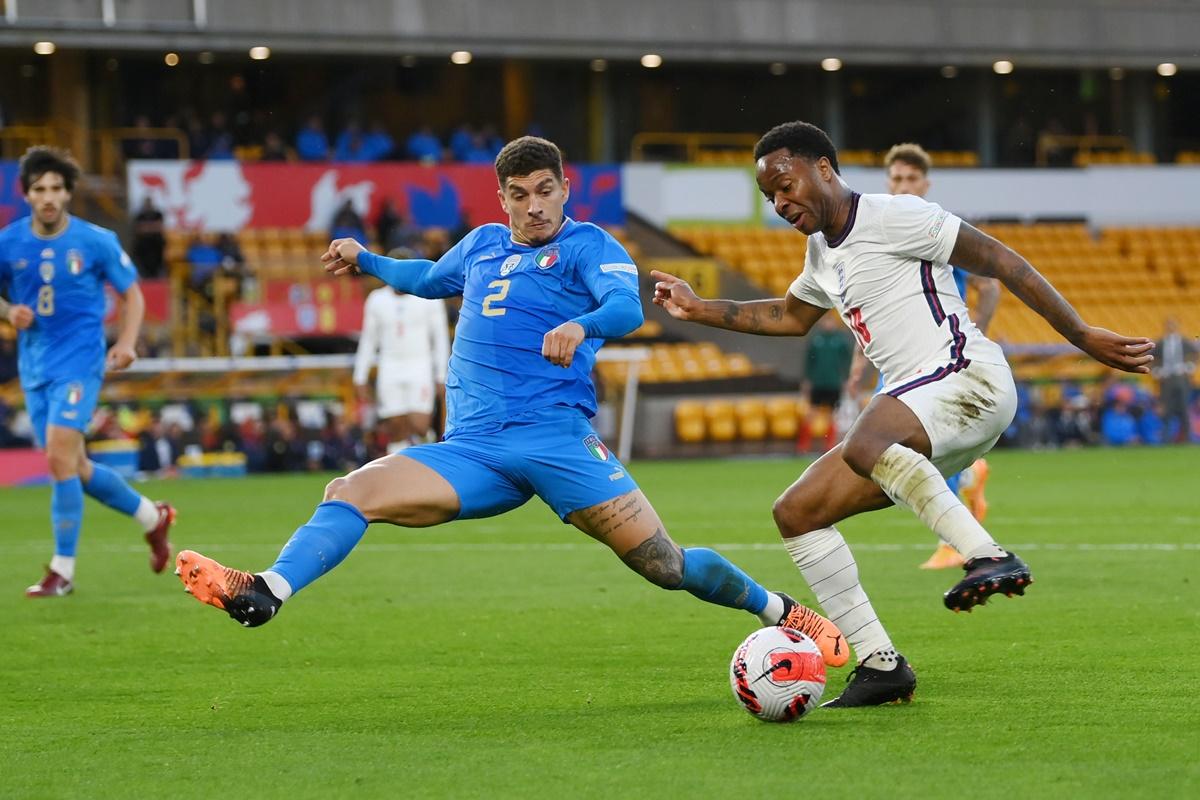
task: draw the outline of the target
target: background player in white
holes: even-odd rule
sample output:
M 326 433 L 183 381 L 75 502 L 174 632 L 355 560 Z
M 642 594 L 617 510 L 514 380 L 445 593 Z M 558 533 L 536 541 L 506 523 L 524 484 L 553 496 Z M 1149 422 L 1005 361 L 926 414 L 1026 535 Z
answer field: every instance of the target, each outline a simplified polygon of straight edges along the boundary
M 884 158 L 887 189 L 891 195 L 907 194 L 925 198 L 931 186 L 929 175 L 933 158 L 917 143 L 903 143 L 892 146 Z M 974 274 L 950 265 L 957 290 L 964 301 L 968 301 L 968 286 L 975 288 L 975 306 L 968 304 L 971 319 L 981 333 L 985 334 L 1000 300 L 1000 284 L 997 279 Z M 980 458 L 961 472 L 947 477 L 947 483 L 956 494 L 960 492 L 972 514 L 981 524 L 985 519 L 988 508 L 985 493 L 985 485 L 990 471 L 986 459 Z M 931 556 L 919 566 L 924 569 L 943 569 L 961 566 L 964 559 L 952 546 L 942 541 Z M 846 390 L 852 398 L 856 396 L 869 363 L 861 348 L 855 348 Z M 886 382 L 886 376 L 880 374 L 875 392 L 881 391 Z
M 970 322 L 947 264 L 999 280 L 1071 342 L 1103 364 L 1131 372 L 1148 373 L 1154 342 L 1087 325 L 1057 291 L 1020 255 L 935 205 L 913 196 L 859 195 L 840 179 L 835 146 L 821 129 L 801 121 L 776 126 L 755 145 L 758 186 L 780 216 L 808 236 L 806 264 L 785 298 L 753 301 L 700 300 L 685 281 L 658 271 L 655 301 L 675 317 L 727 329 L 767 335 L 804 335 L 831 306 L 847 321 L 870 360 L 890 381 L 861 414 L 844 441 L 816 461 L 774 504 L 774 516 L 788 551 L 831 620 L 843 630 L 859 661 L 843 694 L 825 704 L 836 707 L 875 705 L 912 698 L 917 676 L 894 647 L 859 582 L 856 562 L 834 524 L 855 514 L 899 503 L 913 510 L 939 537 L 967 556 L 964 578 L 943 596 L 951 610 L 969 610 L 997 592 L 1022 594 L 1032 575 L 1021 559 L 1000 547 L 947 487 L 943 476 L 956 472 L 990 449 L 1016 413 L 1016 389 L 1002 351 Z
M 365 301 L 363 328 L 356 355 L 353 380 L 360 402 L 370 402 L 368 379 L 371 366 L 376 364 L 375 401 L 376 415 L 388 438 L 390 453 L 424 440 L 432 427 L 435 402 L 439 397 L 444 407 L 446 371 L 449 354 L 448 324 L 444 301 L 427 299 L 404 293 L 385 286 L 372 292 Z

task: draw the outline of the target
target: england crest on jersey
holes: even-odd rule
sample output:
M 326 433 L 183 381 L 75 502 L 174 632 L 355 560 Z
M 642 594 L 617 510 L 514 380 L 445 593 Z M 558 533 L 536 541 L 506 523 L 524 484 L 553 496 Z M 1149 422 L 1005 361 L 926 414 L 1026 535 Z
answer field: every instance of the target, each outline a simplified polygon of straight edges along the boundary
M 84 264 L 82 255 L 79 250 L 72 249 L 67 252 L 67 264 L 70 274 L 77 276 L 82 274 Z
M 602 462 L 608 461 L 610 452 L 596 434 L 589 434 L 583 441 L 583 443 L 593 457 Z
M 517 268 L 521 261 L 521 257 L 519 254 L 509 255 L 502 264 L 500 271 L 501 278 L 508 275 Z
M 554 266 L 559 259 L 559 245 L 553 244 L 541 249 L 535 256 L 534 261 L 540 269 L 548 269 Z

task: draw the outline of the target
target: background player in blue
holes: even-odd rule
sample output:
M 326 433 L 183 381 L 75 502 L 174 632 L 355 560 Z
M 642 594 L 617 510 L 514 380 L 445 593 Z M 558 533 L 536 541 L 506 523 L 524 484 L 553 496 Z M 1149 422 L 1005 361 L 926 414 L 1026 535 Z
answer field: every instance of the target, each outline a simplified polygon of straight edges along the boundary
M 9 301 L 0 300 L 0 314 L 19 330 L 18 371 L 38 445 L 46 451 L 52 481 L 51 520 L 55 543 L 54 555 L 43 579 L 25 590 L 30 597 L 62 596 L 73 591 L 76 546 L 80 532 L 84 494 L 137 519 L 151 548 L 150 565 L 155 572 L 162 572 L 171 555 L 167 535 L 175 513 L 167 503 L 153 503 L 133 490 L 115 471 L 88 460 L 83 437 L 94 410 L 105 370 L 123 370 L 136 359 L 135 346 L 145 309 L 133 266 L 113 232 L 71 216 L 66 210 L 81 170 L 66 152 L 36 146 L 25 153 L 19 164 L 20 181 L 33 214 L 0 230 L 0 287 L 7 286 Z M 123 311 L 119 336 L 106 355 L 103 322 L 105 311 L 104 281 L 110 283 L 121 296 Z
M 884 157 L 888 192 L 894 195 L 907 194 L 925 198 L 931 186 L 929 176 L 933 158 L 917 143 L 902 143 L 892 147 Z M 1000 300 L 1000 283 L 997 279 L 969 273 L 959 267 L 952 267 L 954 280 L 962 300 L 968 300 L 968 284 L 976 289 L 976 300 L 970 311 L 971 319 L 982 334 L 986 332 Z M 988 508 L 984 488 L 991 469 L 985 458 L 979 458 L 968 468 L 948 478 L 946 482 L 955 494 L 961 494 L 972 514 L 980 523 L 984 521 Z M 933 554 L 919 566 L 924 569 L 944 569 L 960 567 L 965 558 L 947 542 L 940 542 Z M 852 398 L 856 394 L 869 363 L 860 348 L 855 350 L 847 385 L 847 392 Z M 881 374 L 876 385 L 876 394 L 884 387 L 886 377 Z
M 557 146 L 543 138 L 523 137 L 507 144 L 495 160 L 500 200 L 510 225 L 488 224 L 474 230 L 437 262 L 391 259 L 369 253 L 354 239 L 335 239 L 322 259 L 334 275 L 363 272 L 380 278 L 399 291 L 429 298 L 464 297 L 447 376 L 448 423 L 445 442 L 417 446 L 378 460 L 330 483 L 312 519 L 295 533 L 271 568 L 257 575 L 227 568 L 191 550 L 179 553 L 177 568 L 188 592 L 250 627 L 267 622 L 290 596 L 338 564 L 359 541 L 371 521 L 418 527 L 503 513 L 538 495 L 559 517 L 610 547 L 631 569 L 665 589 L 683 589 L 708 602 L 750 611 L 766 625 L 786 624 L 811 634 L 833 666 L 847 660 L 840 633 L 830 622 L 782 594 L 767 591 L 719 554 L 706 548 L 681 548 L 671 539 L 646 497 L 588 424 L 597 407 L 590 373 L 603 340 L 628 334 L 643 322 L 636 267 L 618 241 L 595 225 L 578 223 L 563 215 L 570 188 Z

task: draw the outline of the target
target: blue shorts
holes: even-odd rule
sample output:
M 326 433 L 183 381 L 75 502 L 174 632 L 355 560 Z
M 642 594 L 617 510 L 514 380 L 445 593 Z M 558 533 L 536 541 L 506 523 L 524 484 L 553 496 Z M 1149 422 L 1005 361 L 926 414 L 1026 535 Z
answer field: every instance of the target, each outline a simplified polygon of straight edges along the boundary
M 55 380 L 33 389 L 25 389 L 26 404 L 37 446 L 45 447 L 47 425 L 57 425 L 85 432 L 90 423 L 98 402 L 102 379 L 99 375 L 87 378 Z
M 564 522 L 568 515 L 638 489 L 637 485 L 613 453 L 609 452 L 582 413 L 573 409 L 551 409 L 489 431 L 454 434 L 447 441 L 407 448 L 400 453 L 429 467 L 451 483 L 460 501 L 459 519 L 491 517 L 518 507 L 537 494 Z

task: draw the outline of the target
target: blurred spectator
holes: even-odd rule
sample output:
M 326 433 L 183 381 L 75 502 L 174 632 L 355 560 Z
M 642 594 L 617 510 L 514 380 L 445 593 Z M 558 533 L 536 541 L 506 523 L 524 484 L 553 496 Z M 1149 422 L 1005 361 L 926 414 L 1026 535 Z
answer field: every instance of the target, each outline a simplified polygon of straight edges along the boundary
M 163 214 L 154 204 L 151 198 L 147 195 L 133 221 L 134 243 L 133 247 L 135 263 L 144 277 L 153 278 L 160 277 L 163 271 L 165 242 Z
M 4 401 L 0 399 L 0 449 L 11 448 L 27 448 L 33 446 L 31 439 L 19 435 L 16 431 L 15 419 L 16 413 Z
M 232 275 L 242 275 L 245 271 L 245 259 L 237 239 L 232 233 L 224 232 L 219 234 L 216 243 L 216 247 L 220 255 L 220 264 L 223 271 Z
M 378 122 L 374 122 L 364 137 L 363 141 L 364 161 L 379 161 L 391 159 L 395 148 L 395 143 L 393 138 L 382 124 Z
M 293 160 L 294 153 L 289 149 L 283 139 L 277 132 L 272 130 L 267 133 L 264 140 L 261 158 L 262 161 L 277 162 L 288 161 Z
M 489 164 L 493 162 L 496 154 L 491 151 L 485 137 L 482 133 L 474 133 L 471 138 L 470 145 L 461 159 L 464 163 L 485 163 Z
M 1188 407 L 1192 390 L 1191 377 L 1195 369 L 1194 357 L 1200 353 L 1200 348 L 1195 341 L 1181 335 L 1177 321 L 1169 317 L 1165 322 L 1163 338 L 1157 343 L 1155 354 L 1156 362 L 1155 374 L 1159 382 L 1159 394 L 1162 402 L 1164 420 L 1169 436 L 1176 442 L 1186 441 L 1188 437 Z
M 361 242 L 366 242 L 365 226 L 362 219 L 354 208 L 352 201 L 348 198 L 338 209 L 331 223 L 330 235 L 332 239 L 345 238 L 353 238 Z
M 1139 443 L 1137 420 L 1130 411 L 1128 402 L 1125 394 L 1121 394 L 1103 413 L 1101 417 L 1101 431 L 1105 444 L 1113 446 L 1122 446 Z
M 371 160 L 365 146 L 364 138 L 358 122 L 350 121 L 336 139 L 334 155 L 334 161 L 347 163 L 367 161 Z
M 327 159 L 329 155 L 329 144 L 320 116 L 312 115 L 297 135 L 295 146 L 299 158 L 304 161 L 322 161 Z
M 207 146 L 201 157 L 213 160 L 229 160 L 234 158 L 233 148 L 234 144 L 233 134 L 228 127 L 225 114 L 218 111 L 211 116 L 211 128 L 209 132 Z
M 406 153 L 409 159 L 425 163 L 432 164 L 440 162 L 442 158 L 442 145 L 430 127 L 426 125 L 421 127 L 408 138 L 406 145 Z
M 449 149 L 453 158 L 458 161 L 465 161 L 473 145 L 474 132 L 470 125 L 464 123 L 456 128 L 451 134 L 449 140 Z
M 139 433 L 139 473 L 158 474 L 173 470 L 176 459 L 181 455 L 182 438 L 179 434 L 177 424 L 172 426 L 178 433 L 174 439 L 169 435 L 159 413 L 153 413 L 150 424 Z
M 391 198 L 385 198 L 382 203 L 375 223 L 376 233 L 376 240 L 384 251 L 388 251 L 397 248 L 416 248 L 422 236 L 420 229 L 408 224 L 402 215 L 396 210 Z
M 195 234 L 192 239 L 186 252 L 186 257 L 190 267 L 190 283 L 195 288 L 199 288 L 210 282 L 212 276 L 221 265 L 224 257 L 221 251 L 211 240 L 200 234 Z
M 802 390 L 813 406 L 833 409 L 839 401 L 842 388 L 848 376 L 853 353 L 853 345 L 848 335 L 834 315 L 828 313 L 822 316 L 815 329 L 808 337 L 809 341 L 806 356 L 806 365 Z
M 16 378 L 18 374 L 18 343 L 16 330 L 10 324 L 2 324 L 0 328 L 0 386 Z
M 147 135 L 151 126 L 149 117 L 144 114 L 138 114 L 132 126 L 138 132 L 145 131 L 146 135 L 135 135 L 124 140 L 122 150 L 126 159 L 152 159 L 162 157 L 157 140 Z

